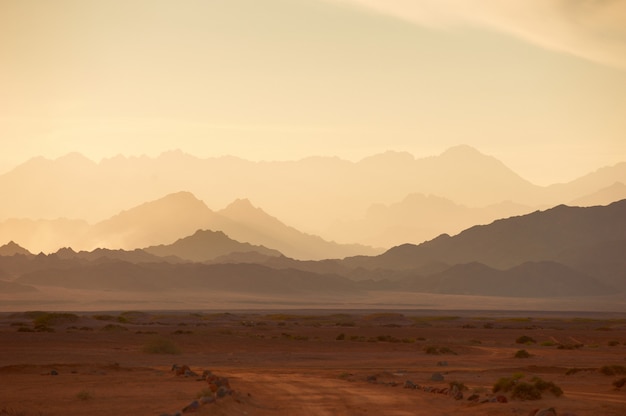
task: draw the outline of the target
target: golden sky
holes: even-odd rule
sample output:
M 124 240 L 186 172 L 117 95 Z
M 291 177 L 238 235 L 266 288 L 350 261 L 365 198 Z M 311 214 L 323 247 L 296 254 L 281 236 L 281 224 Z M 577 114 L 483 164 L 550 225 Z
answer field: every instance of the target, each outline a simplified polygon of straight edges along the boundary
M 316 155 L 338 156 L 353 160 L 390 149 L 412 152 L 417 158 L 436 154 L 463 142 L 495 156 L 524 177 L 539 184 L 570 180 L 606 165 L 626 160 L 626 2 L 570 0 L 214 0 L 210 1 L 118 0 L 0 0 L 0 174 L 38 154 L 53 158 L 76 150 L 95 160 L 116 155 L 155 155 L 174 148 L 202 157 L 230 154 L 253 160 L 284 160 Z

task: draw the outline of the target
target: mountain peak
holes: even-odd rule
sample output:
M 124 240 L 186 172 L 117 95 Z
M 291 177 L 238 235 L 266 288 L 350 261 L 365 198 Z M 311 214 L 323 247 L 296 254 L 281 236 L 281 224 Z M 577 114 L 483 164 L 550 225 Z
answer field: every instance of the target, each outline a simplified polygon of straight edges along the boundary
M 16 254 L 29 255 L 33 254 L 27 250 L 11 240 L 6 244 L 0 247 L 0 256 L 12 256 Z

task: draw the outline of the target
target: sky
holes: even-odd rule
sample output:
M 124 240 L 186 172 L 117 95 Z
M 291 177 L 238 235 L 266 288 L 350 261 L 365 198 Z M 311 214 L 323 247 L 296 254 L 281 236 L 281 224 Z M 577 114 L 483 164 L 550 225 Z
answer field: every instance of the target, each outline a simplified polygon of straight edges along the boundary
M 571 180 L 604 166 L 626 161 L 626 2 L 617 0 L 187 0 L 183 2 L 158 0 L 55 0 L 0 0 L 0 174 L 35 156 L 54 158 L 77 151 L 97 161 L 120 154 L 154 156 L 174 148 L 201 157 L 233 155 L 252 160 L 293 160 L 313 155 L 338 156 L 353 161 L 388 150 L 407 151 L 418 157 L 436 155 L 453 146 L 465 143 L 497 158 L 525 178 L 540 185 Z

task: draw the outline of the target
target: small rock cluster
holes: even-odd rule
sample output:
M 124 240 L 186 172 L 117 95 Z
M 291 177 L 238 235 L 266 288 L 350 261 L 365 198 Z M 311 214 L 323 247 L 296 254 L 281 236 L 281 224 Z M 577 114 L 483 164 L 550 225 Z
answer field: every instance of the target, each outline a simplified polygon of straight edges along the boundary
M 234 393 L 230 386 L 228 378 L 219 376 L 214 374 L 208 370 L 203 371 L 202 376 L 200 376 L 194 372 L 186 365 L 180 366 L 175 363 L 172 367 L 172 371 L 174 371 L 176 376 L 191 377 L 198 377 L 197 381 L 206 381 L 213 396 L 204 396 L 187 404 L 183 409 L 172 414 L 168 413 L 164 413 L 159 416 L 181 416 L 186 413 L 191 413 L 197 411 L 201 406 L 214 403 L 218 400 Z
M 405 382 L 403 387 L 409 389 L 416 389 L 431 393 L 438 394 L 446 395 L 455 399 L 456 400 L 463 400 L 463 393 L 458 386 L 454 385 L 450 387 L 443 387 L 421 386 L 416 384 L 409 380 L 405 381 Z

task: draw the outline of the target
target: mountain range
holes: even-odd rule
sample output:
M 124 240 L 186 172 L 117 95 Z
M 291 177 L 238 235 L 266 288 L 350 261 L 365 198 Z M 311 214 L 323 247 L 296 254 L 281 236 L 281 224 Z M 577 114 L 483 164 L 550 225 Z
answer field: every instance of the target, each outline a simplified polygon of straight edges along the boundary
M 75 152 L 54 160 L 34 158 L 0 176 L 0 192 L 4 197 L 0 209 L 0 241 L 16 240 L 33 251 L 52 252 L 66 244 L 82 250 L 100 247 L 128 249 L 170 243 L 201 229 L 220 231 L 237 240 L 278 250 L 289 256 L 302 259 L 316 259 L 376 253 L 370 247 L 387 248 L 404 243 L 420 243 L 444 233 L 453 235 L 470 226 L 571 202 L 575 205 L 603 205 L 626 197 L 626 162 L 603 168 L 567 183 L 539 187 L 527 181 L 494 158 L 465 145 L 452 148 L 437 156 L 420 158 L 404 152 L 387 152 L 353 162 L 333 157 L 311 157 L 297 161 L 253 162 L 233 157 L 199 159 L 175 150 L 156 157 L 116 157 L 94 162 Z M 167 204 L 154 203 L 182 191 L 194 196 Z M 340 247 L 332 241 L 361 244 Z M 160 224 L 149 229 L 143 226 L 152 221 Z M 225 208 L 212 210 L 208 206 Z
M 253 294 L 287 294 L 295 296 L 332 294 L 347 297 L 366 297 L 376 293 L 416 292 L 453 295 L 496 296 L 530 298 L 600 298 L 626 293 L 626 199 L 605 206 L 575 207 L 561 205 L 545 210 L 498 220 L 486 225 L 471 227 L 454 236 L 443 235 L 421 244 L 403 244 L 378 255 L 316 261 L 293 259 L 271 249 L 235 241 L 222 232 L 200 230 L 169 245 L 154 246 L 132 251 L 100 249 L 81 253 L 65 247 L 54 254 L 30 254 L 13 242 L 0 248 L 0 280 L 13 291 L 42 290 L 50 287 L 128 292 L 164 292 L 179 289 L 213 292 L 218 291 Z

